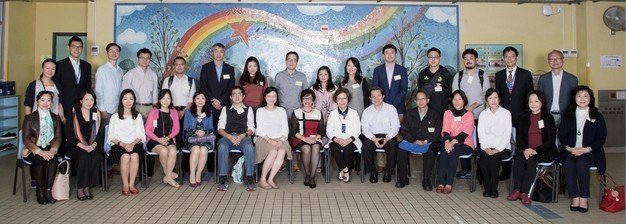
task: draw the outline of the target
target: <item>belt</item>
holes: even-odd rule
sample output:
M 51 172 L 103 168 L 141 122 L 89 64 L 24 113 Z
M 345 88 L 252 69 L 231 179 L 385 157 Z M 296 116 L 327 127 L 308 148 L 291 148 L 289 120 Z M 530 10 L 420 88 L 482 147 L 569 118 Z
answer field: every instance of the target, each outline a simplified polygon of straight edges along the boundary
M 557 111 L 551 111 L 550 113 L 554 115 L 558 115 L 561 113 Z
M 143 104 L 141 103 L 135 103 L 135 105 L 144 106 L 152 106 L 152 104 L 148 103 Z
M 174 107 L 177 111 L 182 111 L 186 109 L 186 106 L 178 106 Z

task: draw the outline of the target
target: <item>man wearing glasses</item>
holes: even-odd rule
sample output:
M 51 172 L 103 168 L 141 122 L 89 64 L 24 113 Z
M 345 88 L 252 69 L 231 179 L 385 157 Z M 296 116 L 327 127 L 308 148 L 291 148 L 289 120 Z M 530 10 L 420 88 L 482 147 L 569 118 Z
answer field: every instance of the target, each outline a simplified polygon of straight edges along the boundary
M 538 89 L 544 96 L 546 100 L 546 106 L 554 118 L 558 128 L 560 121 L 561 115 L 566 112 L 571 92 L 578 84 L 578 78 L 575 76 L 563 70 L 564 56 L 562 52 L 558 50 L 552 50 L 548 55 L 548 61 L 551 71 L 540 76 L 538 83 Z
M 427 52 L 428 62 L 428 66 L 419 72 L 417 80 L 417 89 L 424 89 L 429 96 L 430 99 L 429 108 L 435 110 L 438 114 L 442 115 L 448 108 L 450 97 L 452 90 L 452 81 L 453 77 L 449 71 L 444 67 L 440 65 L 441 51 L 437 48 L 432 47 Z

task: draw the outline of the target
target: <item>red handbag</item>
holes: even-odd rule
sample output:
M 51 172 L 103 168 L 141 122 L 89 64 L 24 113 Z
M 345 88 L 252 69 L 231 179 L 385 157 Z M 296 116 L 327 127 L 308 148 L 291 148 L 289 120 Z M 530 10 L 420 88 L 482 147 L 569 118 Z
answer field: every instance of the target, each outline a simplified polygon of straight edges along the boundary
M 607 173 L 603 175 L 598 176 L 600 180 L 604 187 L 604 194 L 601 200 L 600 209 L 604 211 L 613 213 L 621 211 L 625 209 L 624 192 L 624 185 L 617 185 L 613 178 Z M 613 187 L 608 187 L 606 180 L 605 182 L 606 176 L 613 183 Z

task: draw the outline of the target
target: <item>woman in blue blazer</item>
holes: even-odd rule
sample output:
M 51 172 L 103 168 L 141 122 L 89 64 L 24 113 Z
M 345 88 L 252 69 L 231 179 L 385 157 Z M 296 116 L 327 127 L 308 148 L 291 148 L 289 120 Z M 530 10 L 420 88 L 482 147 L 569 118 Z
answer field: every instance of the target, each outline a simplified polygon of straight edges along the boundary
M 189 163 L 190 167 L 189 182 L 191 187 L 196 187 L 201 185 L 201 174 L 207 161 L 208 151 L 216 137 L 206 138 L 202 141 L 196 142 L 190 142 L 188 138 L 192 137 L 213 136 L 213 120 L 211 116 L 211 110 L 207 100 L 206 94 L 200 90 L 193 95 L 193 103 L 189 110 L 185 111 L 183 129 L 183 138 L 186 143 L 186 147 L 190 152 L 190 159 Z
M 604 174 L 606 167 L 606 160 L 604 152 L 604 144 L 606 139 L 607 131 L 604 118 L 595 105 L 595 99 L 592 90 L 587 86 L 578 86 L 571 92 L 570 104 L 566 116 L 562 119 L 559 131 L 559 139 L 564 148 L 561 152 L 561 157 L 565 174 L 569 195 L 572 200 L 570 207 L 570 211 L 578 211 L 584 213 L 588 211 L 588 199 L 590 196 L 589 184 L 590 186 L 590 176 L 589 167 L 596 166 L 600 175 Z

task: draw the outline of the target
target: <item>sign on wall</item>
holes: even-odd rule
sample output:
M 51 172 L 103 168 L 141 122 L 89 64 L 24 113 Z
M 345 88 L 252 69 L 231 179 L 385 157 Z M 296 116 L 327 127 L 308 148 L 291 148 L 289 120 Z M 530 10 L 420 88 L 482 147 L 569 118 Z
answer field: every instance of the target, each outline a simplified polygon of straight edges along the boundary
M 182 56 L 187 59 L 189 68 L 187 75 L 197 79 L 202 65 L 210 61 L 210 46 L 219 42 L 226 46 L 226 62 L 234 66 L 238 75 L 243 71 L 243 64 L 249 56 L 256 56 L 260 62 L 260 71 L 272 80 L 276 73 L 285 69 L 285 54 L 289 51 L 297 51 L 300 56 L 298 67 L 313 83 L 318 68 L 324 65 L 331 67 L 335 82 L 344 75 L 345 60 L 350 57 L 356 57 L 360 60 L 364 76 L 371 79 L 374 67 L 383 63 L 382 48 L 387 42 L 398 46 L 397 63 L 407 68 L 409 73 L 410 86 L 414 85 L 415 75 L 427 65 L 426 49 L 437 46 L 442 52 L 441 64 L 455 72 L 458 64 L 458 6 L 358 4 L 354 5 L 242 4 L 208 4 L 192 3 L 170 4 L 163 3 L 147 4 L 133 4 L 123 3 L 115 5 L 115 41 L 122 46 L 120 65 L 126 71 L 136 66 L 136 51 L 145 47 L 153 52 L 151 67 L 161 76 L 169 76 L 173 57 Z
M 464 49 L 474 49 L 478 52 L 477 65 L 479 68 L 484 70 L 488 74 L 492 76 L 497 72 L 505 68 L 506 66 L 504 63 L 503 52 L 504 48 L 510 46 L 516 48 L 518 52 L 517 62 L 516 65 L 523 68 L 523 48 L 522 44 L 466 44 Z

